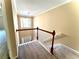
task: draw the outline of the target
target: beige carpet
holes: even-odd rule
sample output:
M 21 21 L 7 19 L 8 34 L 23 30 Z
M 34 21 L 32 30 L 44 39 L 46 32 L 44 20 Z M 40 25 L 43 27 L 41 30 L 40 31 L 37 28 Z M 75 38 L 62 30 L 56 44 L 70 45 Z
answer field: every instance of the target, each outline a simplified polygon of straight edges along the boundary
M 76 54 L 76 53 L 74 53 L 65 47 L 61 45 L 56 45 L 54 46 L 54 54 L 55 54 L 55 59 L 79 59 L 79 55 Z M 27 44 L 27 47 L 32 48 L 33 51 L 35 51 L 33 52 L 34 53 L 34 55 L 32 54 L 32 56 L 35 56 L 35 59 L 38 59 L 38 57 L 36 55 L 40 55 L 39 53 L 41 53 L 41 57 L 43 56 L 42 52 L 44 52 L 45 50 L 42 49 L 39 49 L 43 47 L 38 47 L 40 45 L 36 44 L 35 43 L 30 45 L 31 47 L 28 46 Z M 46 44 L 45 43 L 43 43 L 47 49 L 50 50 L 50 46 L 51 44 L 49 44 L 46 42 Z M 46 59 L 47 58 L 47 59 L 52 59 L 52 58 L 48 58 L 48 57 L 44 58 L 43 59 Z M 36 45 L 38 45 L 37 48 L 34 48 L 34 45 L 36 46 Z M 20 50 L 21 54 L 23 53 Z M 32 59 L 32 57 L 29 58 L 29 59 Z M 39 59 L 42 59 L 42 58 L 39 57 Z M 22 47 L 22 51 L 24 51 Z M 22 57 L 18 59 L 22 59 Z M 28 58 L 25 57 L 26 59 L 28 59 Z M 27 52 L 29 51 L 29 48 Z M 42 51 L 42 52 L 39 52 L 39 51 Z M 45 54 L 47 54 L 46 51 Z M 38 49 L 39 51 L 37 51 Z M 29 53 L 31 53 L 30 51 Z M 38 53 L 38 54 L 35 53 Z M 34 57 L 33 58 L 34 59 Z M 37 51 L 37 52 L 36 51 Z M 25 53 L 25 52 L 24 53 Z M 26 54 L 25 54 L 26 55 Z M 35 55 L 36 54 L 36 55 Z M 49 54 L 48 54 L 49 55 Z M 53 56 L 54 57 L 54 56 Z M 24 57 L 23 57 L 24 58 Z M 54 59 L 54 58 L 53 59 Z
M 46 50 L 40 42 L 36 41 L 32 41 L 32 42 L 18 46 L 18 59 L 56 59 L 54 55 L 53 57 L 52 53 L 51 55 L 50 52 L 47 51 L 49 50 Z
M 79 55 L 76 54 L 71 52 L 71 51 L 66 48 L 62 46 L 63 47 L 56 47 L 54 50 L 55 55 L 59 58 L 57 59 L 79 59 Z

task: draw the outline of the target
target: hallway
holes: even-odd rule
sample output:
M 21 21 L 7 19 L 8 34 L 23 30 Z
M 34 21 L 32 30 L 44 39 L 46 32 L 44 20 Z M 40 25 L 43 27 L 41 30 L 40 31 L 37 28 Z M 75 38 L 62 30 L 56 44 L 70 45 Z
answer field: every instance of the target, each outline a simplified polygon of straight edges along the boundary
M 50 54 L 50 50 L 49 50 L 40 42 L 36 40 L 37 41 L 33 41 L 28 43 L 21 44 L 19 47 L 19 52 L 18 53 L 19 57 L 17 58 L 22 59 L 79 59 L 79 55 L 75 53 L 74 52 L 69 50 L 68 48 L 63 46 L 64 45 L 58 45 L 54 46 L 54 55 Z

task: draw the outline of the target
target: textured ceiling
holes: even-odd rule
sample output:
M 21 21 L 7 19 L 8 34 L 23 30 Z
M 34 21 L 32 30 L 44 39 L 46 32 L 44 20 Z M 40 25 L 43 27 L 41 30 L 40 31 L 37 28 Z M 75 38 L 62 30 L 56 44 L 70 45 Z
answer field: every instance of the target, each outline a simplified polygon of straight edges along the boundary
M 72 0 L 15 0 L 15 4 L 17 12 L 20 14 L 26 15 L 30 15 L 34 16 L 40 14 L 40 13 L 45 11 L 51 8 L 53 8 L 59 5 L 64 3 L 64 5 L 66 1 L 67 3 L 71 1 Z

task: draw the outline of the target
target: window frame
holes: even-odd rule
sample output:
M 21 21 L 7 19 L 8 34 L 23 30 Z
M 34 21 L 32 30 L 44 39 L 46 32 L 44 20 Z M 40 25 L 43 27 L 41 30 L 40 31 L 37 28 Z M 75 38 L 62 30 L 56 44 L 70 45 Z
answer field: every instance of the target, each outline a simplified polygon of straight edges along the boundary
M 21 16 L 23 18 L 30 18 L 31 19 L 32 27 L 30 28 L 33 28 L 33 22 L 34 16 L 32 16 L 20 15 L 18 13 L 17 17 L 18 21 L 18 29 L 21 29 L 21 24 L 20 20 Z

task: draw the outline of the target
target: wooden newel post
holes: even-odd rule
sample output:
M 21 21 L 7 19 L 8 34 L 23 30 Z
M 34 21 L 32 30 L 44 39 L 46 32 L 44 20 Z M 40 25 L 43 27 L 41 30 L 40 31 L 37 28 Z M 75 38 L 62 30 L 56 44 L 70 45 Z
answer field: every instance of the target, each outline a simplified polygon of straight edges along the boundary
M 53 38 L 52 36 L 52 41 L 51 52 L 50 50 L 51 54 L 55 54 L 53 53 L 54 47 L 54 45 L 55 33 L 56 35 L 55 31 L 55 29 L 52 34 Z
M 39 28 L 37 26 L 37 41 L 38 39 L 38 32 Z

